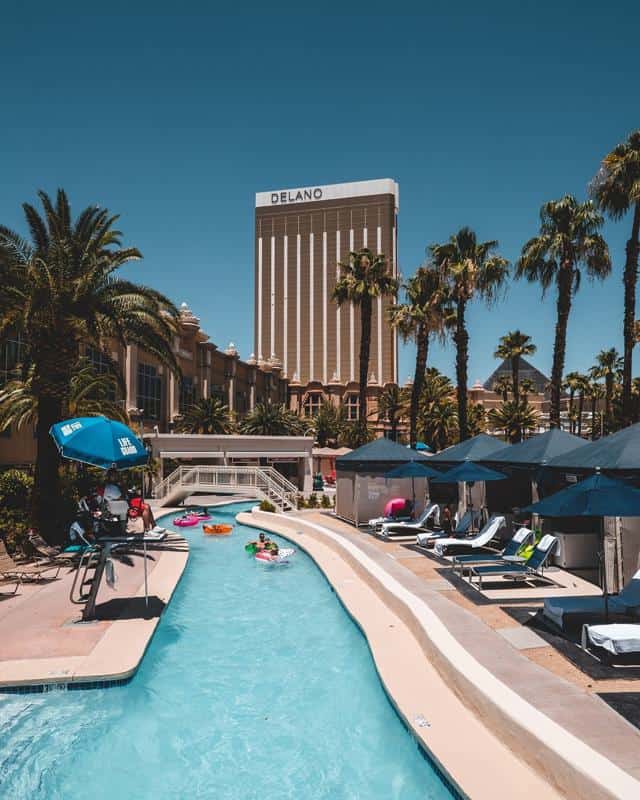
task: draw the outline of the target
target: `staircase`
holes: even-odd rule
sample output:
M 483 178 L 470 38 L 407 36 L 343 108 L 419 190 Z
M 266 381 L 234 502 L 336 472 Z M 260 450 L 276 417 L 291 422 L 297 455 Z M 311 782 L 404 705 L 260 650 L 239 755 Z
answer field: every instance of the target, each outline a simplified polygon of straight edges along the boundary
M 296 508 L 297 487 L 272 467 L 236 466 L 214 466 L 180 466 L 166 478 L 154 486 L 153 494 L 161 506 L 177 506 L 187 497 L 195 493 L 227 493 L 238 494 L 271 502 L 280 511 L 288 511 Z

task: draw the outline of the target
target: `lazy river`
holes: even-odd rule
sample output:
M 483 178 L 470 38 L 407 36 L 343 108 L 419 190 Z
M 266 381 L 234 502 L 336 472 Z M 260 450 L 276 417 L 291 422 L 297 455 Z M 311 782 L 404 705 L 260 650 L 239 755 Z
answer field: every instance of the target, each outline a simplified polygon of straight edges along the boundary
M 25 695 L 0 695 L 0 796 L 3 800 L 168 799 L 245 800 L 442 800 L 453 797 L 395 713 L 379 680 L 365 639 L 311 559 L 299 550 L 288 567 L 262 566 L 244 552 L 243 545 L 258 532 L 236 524 L 232 537 L 206 537 L 199 526 L 179 531 L 189 539 L 191 553 L 185 573 L 164 614 L 137 675 L 126 686 Z M 235 514 L 251 506 L 245 502 L 214 511 L 215 521 L 233 522 Z M 162 521 L 171 528 L 171 516 Z

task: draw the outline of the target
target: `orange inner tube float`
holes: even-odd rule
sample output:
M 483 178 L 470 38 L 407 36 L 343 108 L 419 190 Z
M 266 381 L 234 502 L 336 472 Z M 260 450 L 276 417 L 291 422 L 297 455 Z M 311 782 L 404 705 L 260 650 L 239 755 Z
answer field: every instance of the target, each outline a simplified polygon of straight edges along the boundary
M 229 524 L 217 524 L 205 524 L 202 526 L 205 534 L 212 535 L 231 535 L 233 528 L 233 526 Z

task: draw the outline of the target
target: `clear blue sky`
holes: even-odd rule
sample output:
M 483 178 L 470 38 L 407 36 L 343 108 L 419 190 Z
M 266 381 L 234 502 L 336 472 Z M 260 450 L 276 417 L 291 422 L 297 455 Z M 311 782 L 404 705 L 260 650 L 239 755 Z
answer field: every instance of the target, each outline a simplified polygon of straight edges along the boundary
M 34 199 L 36 190 L 66 187 L 76 211 L 95 202 L 121 214 L 126 241 L 141 248 L 146 259 L 129 274 L 190 305 L 215 343 L 224 346 L 232 338 L 245 358 L 253 343 L 253 219 L 255 190 L 392 176 L 400 183 L 399 253 L 401 269 L 407 275 L 422 261 L 426 244 L 444 239 L 463 224 L 473 226 L 481 238 L 497 238 L 505 256 L 515 259 L 523 242 L 536 232 L 540 203 L 571 191 L 582 198 L 603 154 L 640 124 L 639 3 L 626 0 L 617 3 L 557 2 L 320 3 L 305 11 L 299 3 L 234 3 L 232 15 L 217 15 L 215 3 L 111 3 L 106 6 L 74 2 L 25 4 L 10 0 L 4 4 L 0 75 L 1 223 L 23 230 L 20 202 Z M 553 295 L 542 304 L 537 287 L 513 283 L 504 302 L 490 311 L 478 306 L 470 312 L 470 380 L 487 377 L 496 364 L 492 354 L 499 336 L 517 327 L 532 335 L 539 349 L 533 362 L 549 373 L 555 316 Z M 588 369 L 599 349 L 621 345 L 622 291 L 621 276 L 629 219 L 605 228 L 614 259 L 614 275 L 603 285 L 582 285 L 570 321 L 566 369 Z M 453 348 L 434 350 L 432 364 L 453 375 Z M 401 357 L 401 381 L 412 371 L 413 352 L 405 347 Z

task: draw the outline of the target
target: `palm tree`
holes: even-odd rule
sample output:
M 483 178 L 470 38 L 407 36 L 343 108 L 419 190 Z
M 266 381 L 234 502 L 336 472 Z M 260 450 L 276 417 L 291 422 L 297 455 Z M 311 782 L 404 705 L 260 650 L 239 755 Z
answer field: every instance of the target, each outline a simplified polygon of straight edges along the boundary
M 468 417 L 467 421 L 469 433 L 471 437 L 475 436 L 486 431 L 487 423 L 487 415 L 484 406 L 480 403 L 476 403 L 468 406 Z
M 605 433 L 611 432 L 613 419 L 612 416 L 612 406 L 616 379 L 619 375 L 623 367 L 623 361 L 615 347 L 610 349 L 601 351 L 596 357 L 596 364 L 592 369 L 592 375 L 596 378 L 604 378 L 605 384 Z
M 390 437 L 393 441 L 397 441 L 398 426 L 402 419 L 406 415 L 408 404 L 408 400 L 407 391 L 394 384 L 384 387 L 379 397 L 378 402 L 378 417 L 387 421 L 390 427 Z
M 582 436 L 582 425 L 585 399 L 589 394 L 589 386 L 590 382 L 588 376 L 577 372 L 579 378 L 577 382 L 578 400 L 577 428 L 576 432 L 578 436 Z
M 633 349 L 635 342 L 634 331 L 636 312 L 636 289 L 640 248 L 640 129 L 630 134 L 626 141 L 617 145 L 603 160 L 599 171 L 590 187 L 591 193 L 600 209 L 615 220 L 621 219 L 629 210 L 633 211 L 630 237 L 626 245 L 626 256 L 623 281 L 624 287 L 624 316 L 623 323 L 624 357 L 622 388 L 622 415 L 624 424 L 629 424 L 631 416 L 632 392 L 632 363 Z
M 285 404 L 258 403 L 254 408 L 240 423 L 240 432 L 244 434 L 271 436 L 295 436 L 304 434 L 304 423 L 297 414 L 287 408 Z
M 528 403 L 513 401 L 504 402 L 499 408 L 490 410 L 488 416 L 489 423 L 495 431 L 503 432 L 512 444 L 521 441 L 522 435 L 536 430 L 539 424 L 537 415 L 532 407 Z
M 396 296 L 398 289 L 398 282 L 389 272 L 386 258 L 383 254 L 374 255 L 371 250 L 364 248 L 357 252 L 350 252 L 346 263 L 339 263 L 341 275 L 337 282 L 332 295 L 339 307 L 348 302 L 360 308 L 361 328 L 359 363 L 359 422 L 366 426 L 367 414 L 366 401 L 371 339 L 372 306 L 374 298 Z
M 45 534 L 57 512 L 59 496 L 58 452 L 49 433 L 50 426 L 61 419 L 68 403 L 72 374 L 79 357 L 81 342 L 86 342 L 102 352 L 111 337 L 123 344 L 136 343 L 178 375 L 179 369 L 172 350 L 172 340 L 177 330 L 178 312 L 174 305 L 159 292 L 117 276 L 117 270 L 128 262 L 142 258 L 137 248 L 121 248 L 121 233 L 114 227 L 117 217 L 96 206 L 87 207 L 73 222 L 67 195 L 60 189 L 54 203 L 45 192 L 38 192 L 44 211 L 43 216 L 30 204 L 22 204 L 32 241 L 28 241 L 4 226 L 0 226 L 0 340 L 11 330 L 18 332 L 27 344 L 23 375 L 28 367 L 33 370 L 31 387 L 37 403 L 36 458 L 32 512 L 34 526 Z
M 598 401 L 604 398 L 605 394 L 604 386 L 596 380 L 594 367 L 589 372 L 589 379 L 587 394 L 590 400 L 591 409 L 591 439 L 594 440 L 598 437 L 601 427 L 596 421 L 597 413 Z
M 502 396 L 503 402 L 507 402 L 509 393 L 513 391 L 513 384 L 511 379 L 505 374 L 503 374 L 498 376 L 493 385 L 492 389 L 494 393 Z
M 196 434 L 228 434 L 233 432 L 233 423 L 227 406 L 219 399 L 215 397 L 198 399 L 177 419 L 175 428 L 177 432 Z
M 562 380 L 565 360 L 567 328 L 573 295 L 578 290 L 581 276 L 580 265 L 584 266 L 590 278 L 604 279 L 612 269 L 607 244 L 598 232 L 603 223 L 603 218 L 590 201 L 580 203 L 570 194 L 561 199 L 545 203 L 540 210 L 540 234 L 527 242 L 524 246 L 516 268 L 517 277 L 541 283 L 543 296 L 554 282 L 557 288 L 557 313 L 551 382 L 550 423 L 552 427 L 560 427 L 560 407 Z
M 115 399 L 118 381 L 117 376 L 109 372 L 99 373 L 87 359 L 81 359 L 78 363 L 75 371 L 70 380 L 70 389 L 64 414 L 69 417 L 86 416 L 103 416 L 129 424 L 129 418 L 122 404 Z M 37 399 L 33 391 L 33 367 L 31 367 L 24 380 L 18 378 L 7 383 L 0 391 L 0 431 L 12 427 L 19 431 L 27 425 L 37 424 Z
M 509 272 L 509 261 L 494 252 L 498 245 L 497 241 L 478 242 L 475 232 L 465 226 L 451 237 L 447 243 L 431 245 L 430 250 L 433 261 L 442 272 L 443 276 L 449 287 L 450 295 L 456 311 L 456 324 L 453 336 L 456 348 L 456 370 L 459 435 L 461 441 L 468 438 L 467 408 L 468 356 L 469 336 L 466 325 L 466 307 L 477 295 L 489 304 L 496 300 L 500 290 L 504 284 Z
M 530 336 L 521 332 L 520 330 L 516 330 L 510 332 L 501 338 L 493 357 L 509 361 L 511 365 L 513 394 L 516 404 L 519 400 L 519 377 L 520 359 L 525 356 L 533 355 L 537 349 Z
M 569 418 L 571 422 L 571 433 L 575 433 L 575 423 L 577 419 L 574 414 L 575 394 L 580 391 L 581 384 L 583 377 L 580 373 L 575 371 L 566 374 L 563 385 L 569 392 Z
M 454 317 L 447 290 L 440 271 L 431 266 L 421 266 L 404 286 L 406 298 L 405 303 L 391 306 L 388 313 L 390 324 L 397 329 L 405 342 L 412 338 L 416 344 L 416 358 L 409 413 L 410 425 L 410 446 L 415 447 L 417 440 L 417 423 L 419 402 L 422 391 L 431 337 L 435 335 L 443 339 L 446 329 L 451 327 Z
M 316 415 L 311 418 L 315 439 L 319 447 L 324 447 L 332 443 L 336 443 L 346 422 L 346 410 L 344 406 L 337 406 L 330 402 L 325 400 L 321 405 Z
M 528 401 L 528 396 L 532 393 L 537 391 L 537 388 L 535 384 L 530 378 L 525 378 L 520 381 L 520 391 L 522 402 L 526 404 Z
M 450 379 L 434 368 L 429 368 L 425 374 L 425 379 L 420 401 L 418 421 L 418 431 L 421 438 L 435 450 L 440 450 L 454 442 L 458 434 L 457 405 L 453 399 L 454 389 Z

